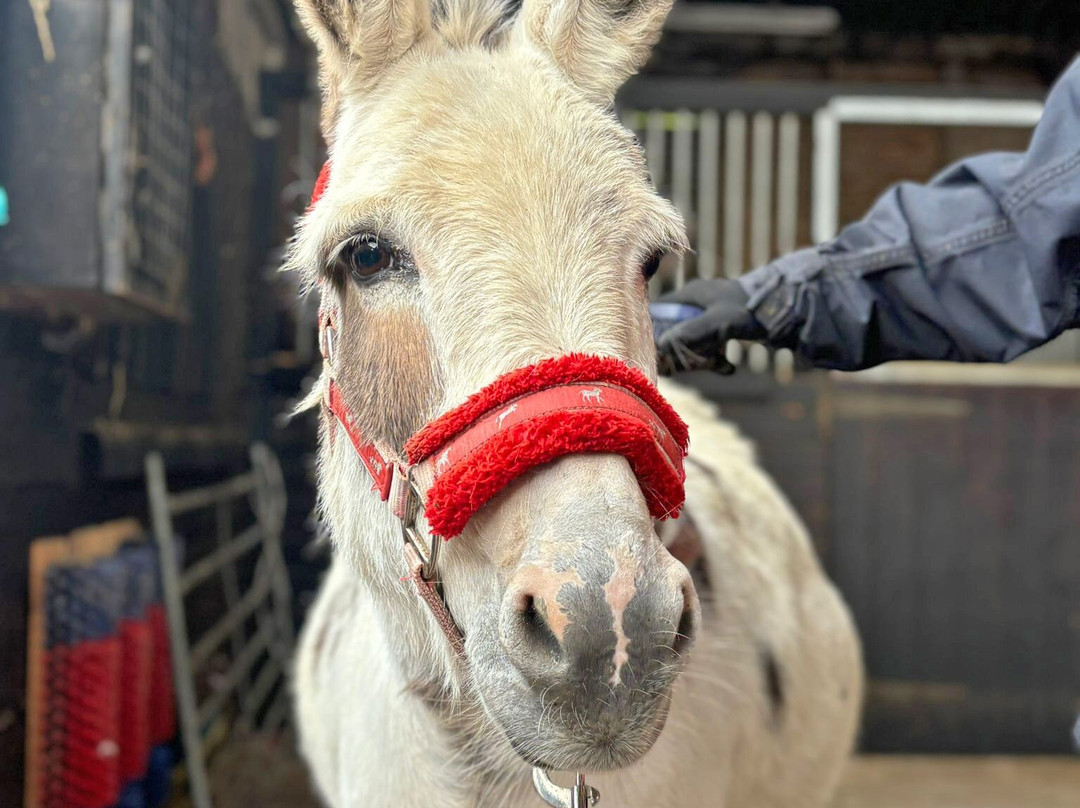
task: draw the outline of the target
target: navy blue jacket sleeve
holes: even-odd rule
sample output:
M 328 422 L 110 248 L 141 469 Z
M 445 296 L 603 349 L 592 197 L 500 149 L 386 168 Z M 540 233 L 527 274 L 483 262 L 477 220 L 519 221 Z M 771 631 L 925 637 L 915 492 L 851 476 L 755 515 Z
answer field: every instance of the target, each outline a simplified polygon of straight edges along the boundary
M 968 158 L 950 167 L 928 184 L 900 184 L 887 191 L 863 220 L 846 228 L 831 242 L 790 254 L 739 279 L 750 297 L 749 306 L 769 332 L 771 344 L 790 347 L 817 366 L 853 370 L 896 359 L 938 359 L 969 362 L 1010 360 L 1078 324 L 1080 281 L 1080 62 L 1075 61 L 1050 93 L 1042 118 L 1026 153 L 997 153 Z

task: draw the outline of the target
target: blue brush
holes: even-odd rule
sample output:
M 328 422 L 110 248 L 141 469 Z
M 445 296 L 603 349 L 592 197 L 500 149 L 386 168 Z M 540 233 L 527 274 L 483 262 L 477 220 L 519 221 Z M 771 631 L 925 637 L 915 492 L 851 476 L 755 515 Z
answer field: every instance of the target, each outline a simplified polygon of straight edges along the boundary
M 663 333 L 682 322 L 701 315 L 705 309 L 692 305 L 677 303 L 651 303 L 650 312 L 653 321 L 654 335 L 654 340 L 658 340 Z

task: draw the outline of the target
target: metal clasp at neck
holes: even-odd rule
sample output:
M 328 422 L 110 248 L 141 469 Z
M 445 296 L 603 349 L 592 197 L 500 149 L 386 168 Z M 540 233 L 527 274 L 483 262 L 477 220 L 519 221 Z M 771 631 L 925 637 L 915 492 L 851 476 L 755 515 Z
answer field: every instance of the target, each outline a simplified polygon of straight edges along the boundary
M 574 786 L 567 788 L 561 787 L 552 782 L 546 770 L 534 766 L 532 773 L 533 785 L 538 795 L 550 806 L 554 808 L 589 808 L 596 805 L 599 801 L 600 797 L 598 790 L 586 784 L 584 775 L 580 773 L 576 774 Z

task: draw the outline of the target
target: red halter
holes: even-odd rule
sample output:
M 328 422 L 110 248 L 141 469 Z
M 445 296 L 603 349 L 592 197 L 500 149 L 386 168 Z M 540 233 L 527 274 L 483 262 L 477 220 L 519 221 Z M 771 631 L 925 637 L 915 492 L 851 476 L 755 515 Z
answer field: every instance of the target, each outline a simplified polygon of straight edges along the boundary
M 420 430 L 406 444 L 407 463 L 394 460 L 361 434 L 335 380 L 330 379 L 327 405 L 342 426 L 374 482 L 373 487 L 401 519 L 405 506 L 392 497 L 397 489 L 407 495 L 404 484 L 394 487 L 395 479 L 417 475 L 433 481 L 426 495 L 425 515 L 432 533 L 445 539 L 458 536 L 479 509 L 525 471 L 572 453 L 610 453 L 625 456 L 638 478 L 651 514 L 659 520 L 678 515 L 683 503 L 684 461 L 688 428 L 642 373 L 615 359 L 571 354 L 512 371 Z
M 461 534 L 472 515 L 525 471 L 570 454 L 609 453 L 625 457 L 636 475 L 651 514 L 659 520 L 678 515 L 684 501 L 684 459 L 688 444 L 688 427 L 642 372 L 619 359 L 573 354 L 550 359 L 506 373 L 455 408 L 422 427 L 406 444 L 404 460 L 369 440 L 361 432 L 334 377 L 334 344 L 337 332 L 336 310 L 320 314 L 320 347 L 331 375 L 325 404 L 342 427 L 372 479 L 373 488 L 402 522 L 411 569 L 420 593 L 458 652 L 463 653 L 461 637 L 435 587 L 434 566 L 439 538 L 448 539 Z M 420 548 L 411 522 L 422 505 L 432 536 L 430 549 Z M 329 169 L 324 166 L 311 201 L 313 206 L 325 188 Z

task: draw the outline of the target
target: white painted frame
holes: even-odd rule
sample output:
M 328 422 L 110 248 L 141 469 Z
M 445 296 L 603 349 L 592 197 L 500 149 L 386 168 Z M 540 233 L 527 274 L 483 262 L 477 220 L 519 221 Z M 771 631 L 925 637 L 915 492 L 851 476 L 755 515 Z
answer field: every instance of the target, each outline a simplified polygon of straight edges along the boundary
M 845 124 L 870 124 L 956 127 L 1034 128 L 1042 116 L 1043 104 L 1037 101 L 1020 100 L 837 96 L 814 115 L 811 230 L 813 242 L 820 243 L 832 239 L 839 231 L 841 126 Z

